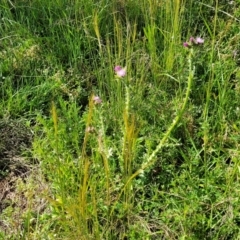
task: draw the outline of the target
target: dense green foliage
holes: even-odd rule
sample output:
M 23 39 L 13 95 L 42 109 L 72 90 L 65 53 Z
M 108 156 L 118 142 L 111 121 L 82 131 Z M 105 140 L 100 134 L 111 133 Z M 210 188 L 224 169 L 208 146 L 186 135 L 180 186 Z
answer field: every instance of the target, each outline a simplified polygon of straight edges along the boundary
M 240 1 L 174 0 L 170 1 L 144 0 L 139 1 L 131 0 L 2 0 L 0 4 L 0 137 L 0 161 L 10 156 L 5 154 L 8 149 L 5 145 L 28 143 L 28 150 L 21 151 L 21 159 L 34 170 L 32 175 L 16 184 L 16 192 L 24 194 L 26 202 L 20 211 L 14 201 L 1 210 L 0 221 L 0 238 L 7 239 L 197 239 L 240 239 L 240 134 L 240 74 L 239 70 L 240 48 L 239 24 L 240 20 Z M 182 45 L 192 37 L 204 38 L 204 43 L 186 47 Z M 120 78 L 113 70 L 118 65 L 126 68 L 126 75 Z M 0 163 L 0 177 L 6 177 L 8 169 Z M 21 139 L 14 141 L 14 130 Z M 12 220 L 16 217 L 16 212 L 20 212 L 17 223 Z M 16 123 L 16 127 L 8 127 L 8 123 Z M 14 155 L 20 155 L 18 145 Z

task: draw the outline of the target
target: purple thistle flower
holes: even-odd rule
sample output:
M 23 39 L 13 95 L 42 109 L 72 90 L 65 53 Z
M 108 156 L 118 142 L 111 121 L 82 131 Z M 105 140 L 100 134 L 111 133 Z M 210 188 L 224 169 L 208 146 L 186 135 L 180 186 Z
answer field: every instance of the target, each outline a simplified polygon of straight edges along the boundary
M 93 98 L 92 99 L 94 104 L 101 104 L 102 102 L 101 98 L 98 96 L 93 96 Z
M 189 43 L 196 43 L 195 40 L 195 38 L 194 37 L 190 37 L 189 41 L 191 42 Z
M 126 74 L 126 67 L 122 68 L 121 66 L 115 66 L 114 70 L 117 76 L 120 77 L 124 77 Z
M 204 43 L 204 39 L 199 37 L 198 36 L 195 40 L 195 43 L 198 44 L 203 44 Z
M 202 43 L 204 43 L 204 39 L 200 37 L 195 38 L 191 36 L 189 40 L 189 42 L 184 42 L 183 45 L 184 47 L 189 48 L 194 45 L 204 44 Z

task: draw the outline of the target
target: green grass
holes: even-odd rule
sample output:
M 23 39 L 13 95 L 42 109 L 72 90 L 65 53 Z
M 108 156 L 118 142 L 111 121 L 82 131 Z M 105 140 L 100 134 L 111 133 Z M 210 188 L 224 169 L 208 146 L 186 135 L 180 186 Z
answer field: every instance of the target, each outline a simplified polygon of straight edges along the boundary
M 145 0 L 137 2 L 133 0 L 71 1 L 23 0 L 13 1 L 5 0 L 0 3 L 1 14 L 0 36 L 0 116 L 5 124 L 0 124 L 0 161 L 5 161 L 0 166 L 0 180 L 12 177 L 14 198 L 7 196 L 0 208 L 0 238 L 5 239 L 190 239 L 240 239 L 240 202 L 239 198 L 240 150 L 240 109 L 239 39 L 240 1 L 208 1 L 167 1 Z M 16 140 L 21 150 L 11 156 L 12 150 L 6 146 L 21 134 L 6 133 L 7 128 L 17 132 L 21 125 L 31 138 L 31 146 L 21 146 L 27 139 Z M 191 36 L 204 38 L 204 43 L 187 48 L 182 46 Z M 16 170 L 21 167 L 10 159 L 22 158 L 29 171 L 19 176 Z M 126 66 L 127 74 L 123 77 L 117 77 L 114 71 L 116 65 Z M 97 105 L 94 101 L 94 96 L 99 96 L 102 102 Z M 18 126 L 9 128 L 7 122 Z M 5 165 L 6 158 L 10 166 Z M 11 170 L 14 162 L 15 170 Z

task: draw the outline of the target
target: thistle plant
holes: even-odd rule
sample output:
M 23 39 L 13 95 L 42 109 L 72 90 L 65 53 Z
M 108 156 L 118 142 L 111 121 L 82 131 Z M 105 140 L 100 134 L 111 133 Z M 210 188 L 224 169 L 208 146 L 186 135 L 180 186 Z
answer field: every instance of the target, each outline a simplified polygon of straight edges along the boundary
M 187 87 L 184 100 L 182 105 L 175 117 L 160 141 L 153 152 L 150 155 L 142 164 L 140 168 L 133 173 L 127 180 L 123 188 L 118 197 L 117 202 L 121 196 L 131 185 L 132 180 L 138 176 L 139 175 L 144 175 L 145 171 L 156 163 L 157 159 L 156 157 L 157 153 L 159 153 L 166 144 L 172 132 L 177 126 L 182 117 L 184 112 L 185 112 L 190 95 L 193 82 L 194 78 L 194 68 L 192 60 L 193 58 L 194 52 L 194 48 L 196 45 L 203 44 L 204 40 L 200 38 L 195 39 L 191 37 L 190 39 L 190 43 L 184 43 L 184 47 L 187 47 L 189 51 L 188 56 L 188 70 Z M 129 105 L 129 91 L 127 87 L 126 89 L 126 109 L 128 109 Z M 113 211 L 115 206 L 113 206 L 112 212 Z M 123 70 L 120 67 L 119 70 Z

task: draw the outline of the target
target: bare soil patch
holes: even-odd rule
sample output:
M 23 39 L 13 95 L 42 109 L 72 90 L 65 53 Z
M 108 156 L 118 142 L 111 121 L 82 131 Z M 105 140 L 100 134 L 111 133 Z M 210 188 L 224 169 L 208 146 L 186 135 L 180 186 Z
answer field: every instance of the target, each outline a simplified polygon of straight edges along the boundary
M 16 185 L 19 180 L 23 181 L 29 174 L 32 167 L 31 166 L 30 161 L 26 161 L 27 157 L 23 157 L 23 152 L 31 148 L 31 144 L 33 136 L 33 134 L 30 129 L 25 126 L 21 121 L 17 120 L 5 119 L 0 120 L 0 231 L 1 230 L 5 231 L 7 227 L 3 220 L 4 220 L 1 215 L 6 208 L 10 206 L 14 207 L 16 204 L 16 199 L 19 199 L 19 193 L 16 193 Z M 24 200 L 21 208 L 25 208 Z

